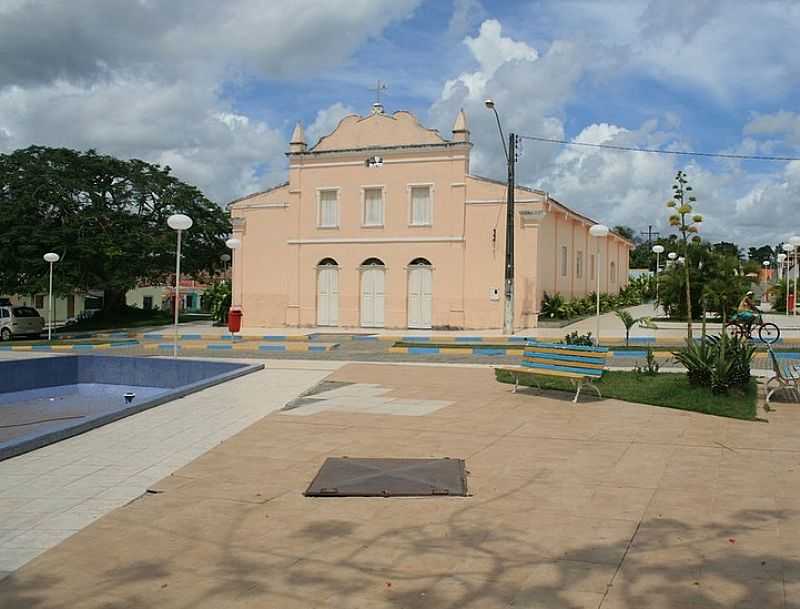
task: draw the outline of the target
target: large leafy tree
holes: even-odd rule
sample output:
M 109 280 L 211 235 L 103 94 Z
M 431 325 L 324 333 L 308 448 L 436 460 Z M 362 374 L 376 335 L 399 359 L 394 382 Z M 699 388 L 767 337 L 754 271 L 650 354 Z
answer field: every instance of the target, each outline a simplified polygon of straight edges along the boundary
M 34 146 L 0 156 L 0 293 L 33 293 L 45 290 L 46 265 L 41 256 L 53 250 L 61 256 L 55 276 L 55 289 L 62 294 L 77 290 L 102 289 L 106 309 L 113 310 L 124 306 L 124 293 L 141 282 L 165 281 L 170 275 L 175 263 L 175 235 L 165 221 L 172 213 L 185 213 L 193 219 L 194 227 L 184 233 L 182 270 L 193 277 L 217 270 L 221 266 L 220 255 L 225 252 L 225 239 L 230 231 L 230 220 L 221 208 L 207 199 L 197 188 L 182 182 L 170 174 L 171 169 L 137 160 L 122 160 L 96 153 Z

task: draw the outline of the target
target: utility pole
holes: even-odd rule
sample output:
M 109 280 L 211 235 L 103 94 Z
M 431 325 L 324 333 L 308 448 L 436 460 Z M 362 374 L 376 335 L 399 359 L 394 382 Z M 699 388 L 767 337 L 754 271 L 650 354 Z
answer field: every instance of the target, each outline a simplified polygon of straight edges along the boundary
M 507 157 L 508 167 L 507 200 L 506 235 L 505 276 L 505 299 L 504 334 L 512 335 L 514 331 L 514 270 L 515 266 L 514 253 L 515 213 L 515 178 L 516 146 L 517 136 L 512 133 L 509 135 Z

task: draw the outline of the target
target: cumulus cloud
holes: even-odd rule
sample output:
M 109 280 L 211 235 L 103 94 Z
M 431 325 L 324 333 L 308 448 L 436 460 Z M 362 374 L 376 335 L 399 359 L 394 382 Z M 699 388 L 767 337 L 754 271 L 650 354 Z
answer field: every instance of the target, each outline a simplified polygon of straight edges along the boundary
M 775 218 L 795 216 L 800 170 L 795 164 L 760 167 L 744 166 L 739 162 L 695 162 L 686 157 L 612 151 L 605 149 L 522 141 L 522 155 L 517 168 L 518 181 L 545 190 L 563 202 L 607 224 L 626 224 L 639 228 L 654 224 L 664 235 L 669 231 L 665 203 L 671 194 L 672 177 L 679 168 L 688 172 L 698 199 L 698 210 L 706 216 L 702 234 L 712 240 L 736 240 L 743 244 L 759 244 L 777 239 L 781 230 Z M 430 111 L 432 119 L 442 131 L 449 128 L 459 106 L 469 111 L 473 138 L 472 171 L 503 180 L 505 161 L 493 115 L 482 106 L 483 97 L 494 97 L 506 131 L 563 139 L 570 101 L 578 94 L 581 84 L 609 66 L 605 58 L 597 56 L 597 48 L 566 40 L 554 40 L 546 49 L 537 50 L 524 41 L 506 37 L 497 21 L 486 21 L 475 37 L 467 37 L 464 42 L 476 65 L 476 70 L 464 72 L 447 81 Z M 587 124 L 575 135 L 572 141 L 691 152 L 693 143 L 681 131 L 681 117 L 673 111 L 653 111 L 650 117 L 630 125 L 598 122 Z M 784 112 L 757 116 L 745 126 L 736 153 L 761 152 L 776 143 L 753 139 L 769 135 L 781 143 L 790 143 L 798 134 L 798 115 Z M 720 17 L 710 4 L 696 7 L 695 20 L 676 25 L 666 38 L 678 37 L 688 44 L 700 36 L 703 29 Z M 657 26 L 661 15 L 655 8 L 614 28 Z
M 410 15 L 420 0 L 295 0 L 289 11 L 285 3 L 254 0 L 72 0 L 68 3 L 49 0 L 0 0 L 0 152 L 36 144 L 86 149 L 170 165 L 178 177 L 198 185 L 212 199 L 222 203 L 285 178 L 286 135 L 275 126 L 236 110 L 223 93 L 226 81 L 241 79 L 303 79 L 344 62 L 365 41 L 380 34 L 387 25 Z M 346 108 L 336 105 L 319 114 L 311 131 L 325 129 Z
M 745 135 L 760 136 L 765 135 L 774 136 L 778 136 L 793 145 L 800 146 L 800 114 L 794 112 L 782 111 L 770 114 L 761 114 L 757 115 L 745 126 L 744 131 Z
M 355 112 L 351 107 L 337 101 L 336 103 L 324 109 L 318 111 L 314 121 L 306 130 L 306 140 L 309 147 L 313 146 L 318 142 L 320 138 L 331 133 L 338 125 L 342 118 Z
M 52 84 L 26 88 L 10 87 L 0 91 L 0 134 L 7 133 L 6 139 L 0 138 L 0 146 L 8 150 L 36 143 L 82 149 L 94 148 L 101 152 L 125 158 L 135 157 L 170 165 L 179 177 L 201 187 L 211 199 L 223 202 L 233 193 L 255 190 L 260 182 L 259 175 L 273 171 L 285 148 L 284 135 L 264 124 L 235 113 L 217 97 L 213 84 L 182 81 L 168 84 L 139 79 L 116 78 L 111 81 L 89 86 L 82 86 L 60 81 Z
M 189 69 L 206 71 L 210 68 L 240 68 L 270 77 L 297 78 L 334 66 L 346 58 L 367 39 L 380 34 L 388 24 L 409 14 L 420 0 L 325 0 L 294 0 L 289 11 L 286 3 L 255 0 L 180 0 L 158 1 L 132 0 L 72 0 L 68 2 L 31 0 L 25 3 L 13 3 L 4 9 L 0 23 L 0 85 L 46 82 L 58 79 L 87 80 L 102 78 L 118 70 L 137 70 L 174 75 Z

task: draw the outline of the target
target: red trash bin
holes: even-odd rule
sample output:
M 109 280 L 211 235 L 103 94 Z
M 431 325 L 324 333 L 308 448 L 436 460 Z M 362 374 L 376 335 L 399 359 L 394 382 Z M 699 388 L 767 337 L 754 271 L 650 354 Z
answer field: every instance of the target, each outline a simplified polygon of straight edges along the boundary
M 228 328 L 231 333 L 235 333 L 241 331 L 241 322 L 243 314 L 241 309 L 237 309 L 231 308 L 228 315 Z

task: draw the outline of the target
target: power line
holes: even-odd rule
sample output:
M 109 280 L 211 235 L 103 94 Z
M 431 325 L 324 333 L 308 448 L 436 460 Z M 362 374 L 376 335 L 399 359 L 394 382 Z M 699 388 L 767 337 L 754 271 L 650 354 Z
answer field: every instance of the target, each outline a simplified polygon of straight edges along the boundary
M 606 144 L 570 141 L 566 140 L 536 136 L 520 135 L 519 138 L 536 141 L 573 146 L 581 146 L 608 149 L 620 151 L 639 152 L 662 154 L 707 157 L 743 160 L 768 161 L 800 161 L 800 157 L 769 156 L 759 155 L 747 155 L 723 153 L 696 152 L 676 151 L 634 147 Z

